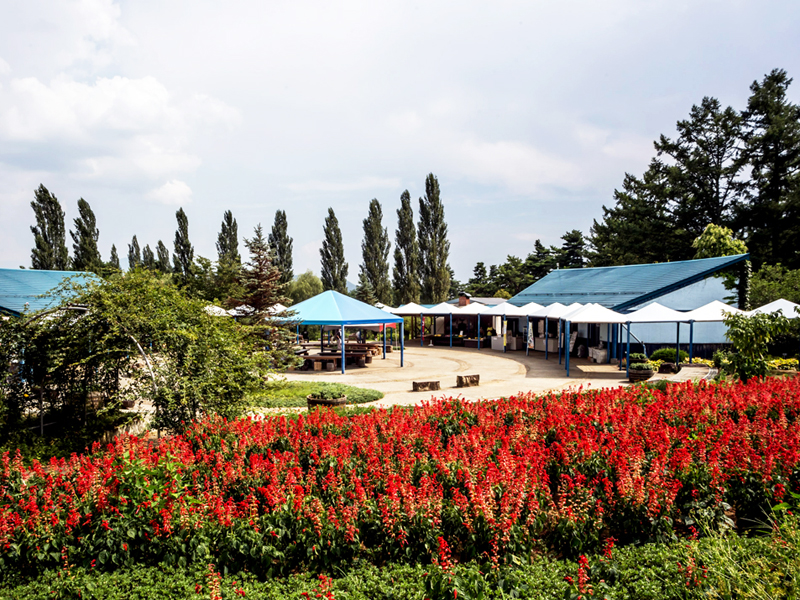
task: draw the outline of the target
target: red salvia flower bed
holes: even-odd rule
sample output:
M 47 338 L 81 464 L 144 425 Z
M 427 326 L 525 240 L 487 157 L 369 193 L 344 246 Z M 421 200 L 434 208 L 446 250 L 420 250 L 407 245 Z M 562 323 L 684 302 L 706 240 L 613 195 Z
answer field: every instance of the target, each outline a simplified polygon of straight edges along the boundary
M 96 446 L 90 454 L 24 468 L 22 457 L 4 455 L 0 480 L 0 571 L 54 568 L 66 562 L 108 569 L 127 564 L 213 562 L 219 569 L 245 569 L 267 576 L 303 569 L 323 569 L 355 559 L 425 561 L 443 564 L 473 558 L 497 562 L 543 550 L 576 556 L 600 548 L 611 538 L 618 544 L 691 535 L 738 520 L 739 525 L 763 520 L 770 507 L 798 488 L 800 380 L 774 379 L 741 385 L 675 384 L 664 393 L 637 388 L 516 397 L 473 404 L 444 399 L 412 410 L 379 411 L 346 419 L 325 411 L 289 419 L 282 417 L 228 421 L 212 418 L 157 446 L 126 436 L 104 449 Z

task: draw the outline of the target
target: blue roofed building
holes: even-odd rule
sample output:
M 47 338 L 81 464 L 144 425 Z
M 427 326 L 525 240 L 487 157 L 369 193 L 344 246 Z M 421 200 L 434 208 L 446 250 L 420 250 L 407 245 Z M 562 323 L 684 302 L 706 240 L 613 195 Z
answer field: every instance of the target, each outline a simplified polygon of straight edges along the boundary
M 36 312 L 55 307 L 56 298 L 46 295 L 60 285 L 67 279 L 73 277 L 83 279 L 99 279 L 96 275 L 88 272 L 15 269 L 0 269 L 0 315 L 19 316 L 26 312 Z

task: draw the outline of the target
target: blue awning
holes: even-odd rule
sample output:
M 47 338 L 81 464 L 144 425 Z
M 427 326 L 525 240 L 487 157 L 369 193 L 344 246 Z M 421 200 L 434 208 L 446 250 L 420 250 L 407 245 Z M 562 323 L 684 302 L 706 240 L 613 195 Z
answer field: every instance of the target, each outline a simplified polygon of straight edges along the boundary
M 100 279 L 95 274 L 87 272 L 59 271 L 24 269 L 0 269 L 0 312 L 17 316 L 26 311 L 33 312 L 53 308 L 58 299 L 52 296 L 46 295 L 64 282 L 67 278 L 75 278 L 81 283 Z
M 288 321 L 302 323 L 308 325 L 347 325 L 401 323 L 403 319 L 380 309 L 335 291 L 330 290 L 292 306 L 288 309 L 293 315 Z

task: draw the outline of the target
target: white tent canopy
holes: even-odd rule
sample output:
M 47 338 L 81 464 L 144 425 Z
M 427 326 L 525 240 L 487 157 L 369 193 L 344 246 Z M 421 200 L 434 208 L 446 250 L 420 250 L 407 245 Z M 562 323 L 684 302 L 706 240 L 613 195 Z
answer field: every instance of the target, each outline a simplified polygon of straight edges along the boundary
M 769 314 L 777 311 L 781 311 L 785 317 L 791 319 L 800 317 L 796 309 L 800 309 L 800 305 L 794 303 L 784 299 L 779 299 L 748 312 L 750 315 L 759 314 Z
M 447 302 L 443 302 L 431 307 L 422 309 L 422 315 L 436 316 L 456 313 L 459 309 L 457 307 L 451 304 L 445 303 Z
M 573 303 L 565 307 L 565 309 L 557 316 L 551 315 L 550 319 L 551 318 L 557 318 L 561 319 L 566 320 L 573 314 L 583 307 L 589 304 L 585 305 L 578 303 Z
M 453 314 L 468 315 L 482 315 L 486 313 L 486 311 L 490 309 L 490 307 L 483 305 L 479 303 L 471 303 L 463 307 L 461 307 Z
M 655 323 L 686 322 L 686 314 L 664 306 L 656 302 L 650 304 L 632 313 L 625 315 L 627 321 L 634 323 Z
M 521 307 L 521 310 L 525 312 L 526 316 L 533 316 L 533 313 L 545 307 L 539 304 L 534 302 L 529 302 L 531 303 L 526 304 Z
M 388 311 L 397 316 L 418 316 L 424 312 L 425 308 L 413 302 L 412 302 L 399 307 Z
M 518 317 L 523 317 L 527 316 L 527 311 L 508 302 L 504 302 L 481 313 L 482 316 L 495 316 Z
M 541 318 L 551 318 L 556 319 L 567 310 L 566 306 L 558 302 L 557 302 L 532 312 L 529 316 Z
M 725 313 L 732 314 L 743 314 L 744 311 L 724 303 L 718 300 L 715 300 L 707 304 L 689 312 L 683 313 L 683 321 L 708 322 L 719 322 L 723 321 L 725 317 Z
M 590 303 L 581 307 L 562 316 L 562 319 L 575 323 L 591 323 L 595 324 L 600 323 L 625 323 L 628 317 L 595 303 Z

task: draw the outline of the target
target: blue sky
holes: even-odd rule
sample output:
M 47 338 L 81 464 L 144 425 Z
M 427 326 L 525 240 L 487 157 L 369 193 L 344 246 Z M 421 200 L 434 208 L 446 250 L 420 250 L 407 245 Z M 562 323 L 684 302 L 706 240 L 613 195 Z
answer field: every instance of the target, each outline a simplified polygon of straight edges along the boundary
M 0 267 L 30 265 L 33 190 L 42 182 L 61 200 L 70 225 L 80 196 L 89 201 L 97 216 L 104 259 L 114 242 L 123 258 L 132 235 L 154 247 L 159 238 L 172 248 L 177 207 L 185 207 L 196 253 L 212 258 L 223 212 L 232 209 L 242 235 L 249 236 L 257 223 L 270 228 L 277 208 L 286 210 L 295 250 L 295 272 L 318 270 L 323 219 L 332 205 L 342 225 L 351 281 L 357 279 L 363 221 L 371 198 L 379 198 L 392 239 L 402 190 L 409 189 L 415 205 L 430 171 L 439 178 L 450 233 L 452 265 L 459 279 L 467 280 L 476 262 L 501 263 L 508 253 L 525 257 L 537 238 L 554 245 L 569 228 L 587 231 L 627 172 L 640 175 L 653 155 L 652 141 L 662 133 L 673 136 L 675 123 L 707 94 L 741 110 L 752 83 L 777 66 L 800 78 L 800 5 L 796 2 L 703 1 L 421 2 L 196 1 L 29 0 L 4 4 L 0 35 Z M 800 81 L 789 90 L 793 101 L 800 102 Z

